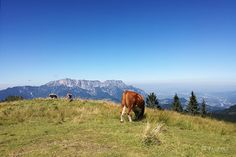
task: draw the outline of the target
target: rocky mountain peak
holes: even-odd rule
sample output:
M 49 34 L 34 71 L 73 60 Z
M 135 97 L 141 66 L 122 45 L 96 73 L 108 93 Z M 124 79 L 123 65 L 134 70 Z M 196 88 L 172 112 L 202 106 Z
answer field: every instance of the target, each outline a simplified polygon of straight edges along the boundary
M 120 101 L 123 91 L 128 90 L 136 91 L 137 92 L 145 96 L 146 94 L 145 92 L 140 89 L 136 88 L 132 86 L 126 85 L 123 81 L 119 80 L 109 80 L 105 81 L 91 80 L 78 80 L 66 78 L 62 79 L 48 82 L 48 83 L 41 86 L 24 86 L 9 88 L 5 90 L 0 91 L 0 100 L 1 100 L 10 95 L 14 95 L 21 96 L 27 99 L 35 98 L 40 97 L 47 97 L 50 93 L 54 93 L 58 95 L 60 97 L 64 97 L 68 92 L 72 93 L 73 97 L 78 98 L 76 97 L 87 99 L 103 99 L 110 100 L 118 102 L 120 102 Z
M 83 89 L 87 89 L 88 90 L 92 88 L 101 87 L 115 86 L 120 88 L 124 88 L 128 86 L 122 81 L 120 80 L 107 80 L 103 82 L 96 80 L 78 80 L 66 78 L 67 79 L 62 79 L 50 82 L 44 85 L 52 87 L 55 86 L 59 86 L 74 87 L 78 87 Z

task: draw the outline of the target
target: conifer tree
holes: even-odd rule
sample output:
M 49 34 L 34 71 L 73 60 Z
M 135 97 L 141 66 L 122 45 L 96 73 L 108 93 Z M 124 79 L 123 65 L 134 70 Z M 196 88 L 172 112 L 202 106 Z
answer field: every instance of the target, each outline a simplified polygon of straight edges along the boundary
M 151 93 L 147 96 L 146 101 L 147 107 L 154 108 L 162 109 L 161 108 L 159 104 L 159 102 L 156 95 L 154 94 L 156 93 L 151 92 L 153 93 Z
M 187 109 L 188 113 L 195 115 L 199 113 L 199 109 L 197 99 L 193 91 L 192 90 L 190 100 L 188 104 Z
M 183 110 L 181 103 L 177 94 L 176 93 L 173 99 L 172 108 L 173 110 L 178 112 L 182 112 Z
M 205 117 L 207 113 L 206 112 L 206 103 L 204 99 L 203 100 L 201 106 L 201 116 L 204 117 Z

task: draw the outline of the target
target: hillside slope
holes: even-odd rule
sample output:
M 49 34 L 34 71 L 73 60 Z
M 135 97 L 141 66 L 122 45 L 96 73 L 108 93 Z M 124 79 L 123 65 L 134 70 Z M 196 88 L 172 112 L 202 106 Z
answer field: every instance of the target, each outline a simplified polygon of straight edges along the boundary
M 162 111 L 147 109 L 145 113 L 147 117 L 141 121 L 129 123 L 126 118 L 126 123 L 120 123 L 119 118 L 119 106 L 110 102 L 78 100 L 70 102 L 63 100 L 35 99 L 5 103 L 0 103 L 0 152 L 1 156 L 163 156 L 210 156 L 234 156 L 236 153 L 236 125 L 232 123 L 227 123 L 210 119 L 204 119 L 200 117 L 194 117 L 183 115 L 170 111 Z M 149 144 L 144 142 L 146 137 L 144 133 L 148 125 L 153 129 L 159 123 L 164 124 L 163 130 L 159 132 L 158 137 L 159 143 Z

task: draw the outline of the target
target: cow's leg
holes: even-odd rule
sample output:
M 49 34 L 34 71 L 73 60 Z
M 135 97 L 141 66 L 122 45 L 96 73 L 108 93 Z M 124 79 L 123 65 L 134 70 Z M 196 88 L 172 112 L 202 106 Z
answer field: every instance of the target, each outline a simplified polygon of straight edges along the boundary
M 131 110 L 131 107 L 129 107 L 128 110 L 128 114 L 129 122 L 132 122 L 132 119 L 130 114 Z
M 124 122 L 123 117 L 123 116 L 125 113 L 126 106 L 124 105 L 122 109 L 121 116 L 121 120 L 119 121 Z

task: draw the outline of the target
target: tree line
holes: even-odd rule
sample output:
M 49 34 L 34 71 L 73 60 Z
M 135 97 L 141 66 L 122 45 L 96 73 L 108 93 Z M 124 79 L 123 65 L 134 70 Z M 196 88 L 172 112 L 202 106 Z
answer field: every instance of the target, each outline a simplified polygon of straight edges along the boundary
M 184 109 L 178 96 L 177 93 L 174 95 L 172 104 L 171 105 L 171 109 L 174 111 L 182 113 L 187 113 L 193 115 L 202 115 L 200 116 L 205 117 L 207 113 L 206 110 L 206 103 L 204 99 L 202 101 L 200 104 L 198 103 L 197 98 L 193 91 L 192 91 L 190 96 L 189 101 L 186 108 Z M 149 94 L 146 99 L 146 106 L 150 108 L 162 109 L 155 93 L 154 94 L 153 92 Z
M 21 96 L 7 96 L 4 100 L 0 101 L 1 102 L 6 102 L 15 101 L 21 100 L 25 99 Z

